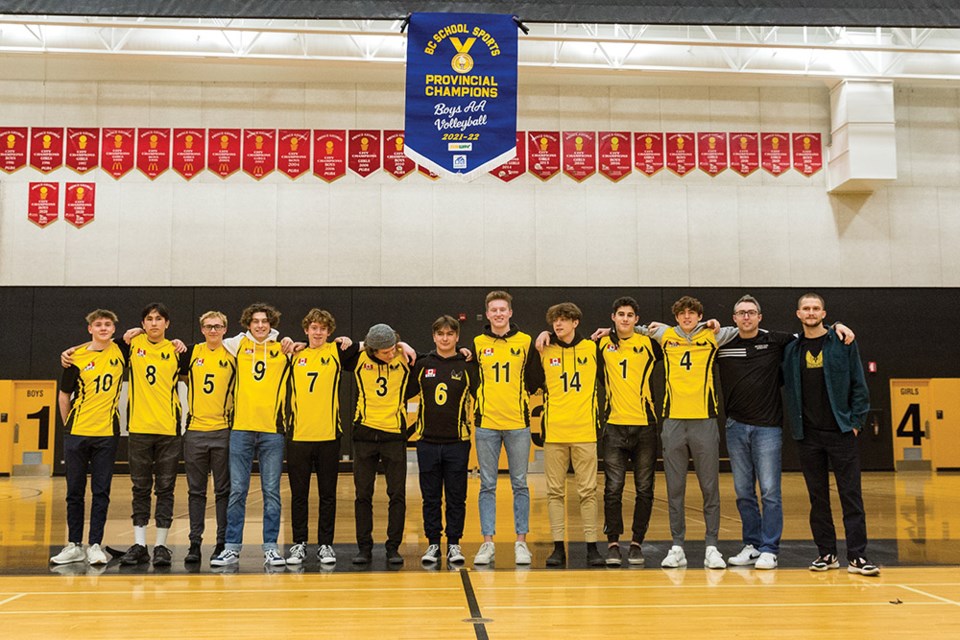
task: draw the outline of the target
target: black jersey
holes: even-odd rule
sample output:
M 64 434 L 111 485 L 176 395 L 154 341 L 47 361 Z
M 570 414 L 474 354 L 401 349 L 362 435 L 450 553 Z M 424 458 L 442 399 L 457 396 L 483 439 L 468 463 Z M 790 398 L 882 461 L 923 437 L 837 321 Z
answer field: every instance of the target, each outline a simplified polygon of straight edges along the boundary
M 435 351 L 417 359 L 408 389 L 408 397 L 420 393 L 420 402 L 416 430 L 421 440 L 432 443 L 450 443 L 470 440 L 470 428 L 468 419 L 471 399 L 475 399 L 479 379 L 476 362 L 467 362 L 460 352 L 450 358 L 439 356 Z
M 780 427 L 783 420 L 783 408 L 780 390 L 781 382 L 780 367 L 784 346 L 796 338 L 793 334 L 760 329 L 756 337 L 745 339 L 738 336 L 720 347 L 717 356 L 724 403 L 724 412 L 726 416 L 736 421 L 756 426 Z

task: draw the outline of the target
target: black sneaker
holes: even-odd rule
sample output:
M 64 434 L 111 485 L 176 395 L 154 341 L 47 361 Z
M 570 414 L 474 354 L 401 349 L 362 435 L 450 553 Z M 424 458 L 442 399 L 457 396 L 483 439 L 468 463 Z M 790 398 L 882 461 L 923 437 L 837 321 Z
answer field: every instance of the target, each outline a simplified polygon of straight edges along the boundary
M 365 565 L 369 564 L 372 560 L 372 551 L 366 548 L 362 548 L 358 550 L 358 552 L 352 559 L 352 563 L 358 565 Z
M 154 566 L 167 566 L 171 565 L 172 559 L 172 554 L 169 548 L 163 545 L 155 545 L 154 549 L 152 562 Z
M 198 542 L 191 542 L 188 552 L 185 557 L 184 560 L 185 563 L 197 563 L 201 561 L 201 544 Z M 156 549 L 155 552 L 156 555 Z
M 398 549 L 392 548 L 386 548 L 386 559 L 388 564 L 393 565 L 402 565 L 404 562 L 403 558 L 398 551 Z
M 211 560 L 218 557 L 223 552 L 225 548 L 225 544 L 221 542 L 218 542 L 215 547 L 211 556 Z
M 875 576 L 880 574 L 880 568 L 870 562 L 865 558 L 861 557 L 849 561 L 848 568 L 848 573 L 858 574 L 868 576 Z
M 546 566 L 551 567 L 555 567 L 564 566 L 566 563 L 565 547 L 563 542 L 554 542 L 554 549 L 551 555 L 546 559 Z
M 605 563 L 608 566 L 619 567 L 622 563 L 622 556 L 619 543 L 612 543 L 608 545 Z
M 837 556 L 833 554 L 829 554 L 818 557 L 814 560 L 809 567 L 809 570 L 814 571 L 821 572 L 839 568 L 839 564 Z
M 593 567 L 600 567 L 605 566 L 606 562 L 598 550 L 596 543 L 586 543 L 587 557 L 587 565 Z
M 641 546 L 637 544 L 631 544 L 628 555 L 628 564 L 635 566 L 642 566 L 646 563 L 643 555 Z
M 133 544 L 123 555 L 120 561 L 121 565 L 136 565 L 150 562 L 150 556 L 145 546 L 138 544 Z

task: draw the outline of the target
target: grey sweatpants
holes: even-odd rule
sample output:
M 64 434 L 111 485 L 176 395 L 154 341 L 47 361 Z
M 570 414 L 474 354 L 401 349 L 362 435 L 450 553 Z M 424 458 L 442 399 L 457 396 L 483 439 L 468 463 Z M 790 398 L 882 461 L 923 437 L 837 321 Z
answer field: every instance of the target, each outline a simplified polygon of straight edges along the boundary
M 703 500 L 703 511 L 706 528 L 705 541 L 706 546 L 717 545 L 720 521 L 719 474 L 719 432 L 716 419 L 667 419 L 663 421 L 662 443 L 666 485 L 668 497 L 670 526 L 673 544 L 682 546 L 685 539 L 685 519 L 684 504 L 688 466 L 688 460 L 692 457 Z

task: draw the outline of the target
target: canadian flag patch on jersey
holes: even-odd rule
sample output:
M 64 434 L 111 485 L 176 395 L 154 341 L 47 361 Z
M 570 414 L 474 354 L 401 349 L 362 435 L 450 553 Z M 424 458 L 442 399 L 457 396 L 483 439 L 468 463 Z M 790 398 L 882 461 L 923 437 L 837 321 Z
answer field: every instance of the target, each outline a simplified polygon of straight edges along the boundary
M 425 377 L 431 378 L 436 377 L 436 370 L 434 369 L 426 369 L 425 373 Z
M 373 365 L 369 363 L 365 363 L 363 366 L 364 370 L 373 370 Z
M 617 351 L 618 349 L 617 345 L 611 343 L 607 345 L 606 350 L 609 351 Z
M 485 348 L 483 352 L 484 356 L 492 356 L 494 353 L 494 349 L 492 348 Z
M 143 349 L 138 347 L 137 352 L 138 357 L 145 357 L 146 355 L 146 351 Z
M 199 358 L 195 361 L 194 366 L 200 367 L 204 366 L 204 360 L 203 358 Z
M 94 369 L 95 367 L 95 363 L 91 361 L 89 364 L 84 367 L 84 371 L 89 371 Z
M 244 351 L 245 355 L 252 355 L 254 352 L 255 351 L 251 348 L 246 348 Z
M 560 366 L 562 361 L 558 358 L 551 358 L 550 361 L 550 366 Z
M 307 364 L 307 359 L 305 358 L 299 358 L 297 362 L 297 366 L 306 366 Z

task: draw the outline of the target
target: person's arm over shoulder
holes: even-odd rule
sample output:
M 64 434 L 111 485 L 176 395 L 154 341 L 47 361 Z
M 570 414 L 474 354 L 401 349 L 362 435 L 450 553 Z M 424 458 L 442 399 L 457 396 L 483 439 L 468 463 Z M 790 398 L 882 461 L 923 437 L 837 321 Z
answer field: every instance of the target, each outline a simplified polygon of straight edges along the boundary
M 64 370 L 61 377 L 60 391 L 58 397 L 58 405 L 62 419 L 65 423 L 71 407 L 71 397 L 76 389 L 80 373 L 79 368 L 75 365 L 71 365 Z
M 543 371 L 540 352 L 536 350 L 533 338 L 531 338 L 526 357 L 524 376 L 526 391 L 531 394 L 534 393 L 542 387 L 544 382 L 544 373 Z
M 190 345 L 186 349 L 178 355 L 178 365 L 179 375 L 184 376 L 189 375 L 190 363 L 193 351 L 194 345 Z
M 124 359 L 125 363 L 129 363 L 131 350 L 131 346 L 127 343 L 121 339 L 115 338 L 113 341 L 115 345 L 119 348 Z
M 223 339 L 222 343 L 224 347 L 232 356 L 236 357 L 238 352 L 241 341 L 245 337 L 245 333 L 242 332 L 233 337 Z
M 654 326 L 648 327 L 645 325 L 636 327 L 635 331 L 641 335 L 645 335 L 655 342 L 661 342 L 665 333 L 669 328 L 668 324 L 654 323 Z
M 339 352 L 339 355 L 342 369 L 349 371 L 354 371 L 358 361 L 361 349 L 360 350 L 359 342 L 354 342 L 346 349 Z
M 859 431 L 863 429 L 870 406 L 868 389 L 858 348 L 856 342 L 845 345 L 837 338 L 840 348 L 844 350 L 849 360 L 849 367 L 851 379 L 850 399 L 851 403 L 851 419 Z
M 405 400 L 409 400 L 420 395 L 422 390 L 420 383 L 420 374 L 424 367 L 424 362 L 419 356 L 416 363 L 410 367 L 410 373 L 405 392 Z
M 718 346 L 722 346 L 728 343 L 738 336 L 739 332 L 737 327 L 724 326 L 719 328 L 715 335 Z
M 466 363 L 466 369 L 469 379 L 469 386 L 468 390 L 470 395 L 473 399 L 476 399 L 479 387 L 479 365 L 475 358 Z
M 655 362 L 661 361 L 664 359 L 664 355 L 662 347 L 659 341 L 650 338 L 651 351 Z
M 600 341 L 595 341 L 596 351 L 596 363 L 597 373 L 596 375 L 598 388 L 603 386 L 605 383 L 605 370 L 603 352 Z

